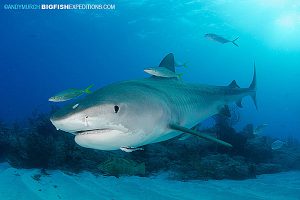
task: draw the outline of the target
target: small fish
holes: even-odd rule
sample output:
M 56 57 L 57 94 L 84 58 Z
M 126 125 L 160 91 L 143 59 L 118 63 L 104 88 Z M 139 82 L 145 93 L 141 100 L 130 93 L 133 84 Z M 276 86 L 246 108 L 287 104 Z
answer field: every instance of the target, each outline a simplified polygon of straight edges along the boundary
M 212 40 L 214 40 L 215 41 L 223 44 L 228 43 L 232 43 L 236 46 L 239 47 L 238 44 L 235 43 L 235 41 L 240 37 L 235 38 L 237 39 L 231 40 L 225 39 L 225 38 L 216 34 L 210 33 L 206 34 L 203 36 L 209 39 Z
M 145 150 L 142 148 L 128 147 L 120 147 L 120 151 L 121 150 L 128 153 L 139 150 Z
M 286 144 L 286 143 L 280 140 L 275 140 L 277 141 L 274 141 L 271 145 L 272 150 L 277 150 L 281 148 L 282 148 L 283 145 Z
M 182 74 L 177 74 L 174 72 L 166 68 L 162 67 L 151 67 L 153 68 L 148 68 L 144 69 L 145 72 L 152 75 L 160 77 L 171 78 L 176 78 L 181 79 Z
M 179 63 L 175 61 L 174 65 L 176 66 L 174 67 L 182 67 L 187 68 L 187 62 L 181 63 Z
M 259 125 L 253 130 L 253 134 L 256 135 L 258 135 L 262 133 L 263 129 L 267 127 L 268 125 L 269 124 L 264 124 L 266 123 Z
M 75 89 L 73 88 L 65 90 L 57 94 L 50 98 L 49 97 L 49 101 L 56 102 L 61 102 L 65 101 L 78 97 L 83 94 L 85 93 L 88 94 L 93 93 L 90 90 L 91 87 L 93 87 L 93 85 L 90 85 L 90 86 L 83 90 L 81 89 Z M 78 106 L 74 106 L 76 107 L 72 109 L 74 109 Z

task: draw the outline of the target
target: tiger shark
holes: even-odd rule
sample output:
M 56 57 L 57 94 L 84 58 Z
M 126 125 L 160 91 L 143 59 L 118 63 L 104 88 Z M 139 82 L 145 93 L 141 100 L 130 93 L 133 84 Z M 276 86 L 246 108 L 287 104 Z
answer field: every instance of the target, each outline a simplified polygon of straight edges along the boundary
M 233 147 L 228 143 L 218 139 L 208 134 L 197 131 L 193 128 L 201 121 L 218 113 L 222 108 L 230 103 L 235 102 L 241 107 L 241 99 L 246 96 L 251 96 L 256 106 L 256 80 L 255 63 L 254 65 L 254 73 L 252 82 L 248 88 L 240 88 L 234 79 L 228 86 L 215 86 L 199 84 L 188 84 L 176 78 L 168 78 L 152 76 L 148 78 L 118 82 L 109 85 L 101 88 L 75 103 L 63 107 L 51 116 L 50 120 L 57 129 L 74 134 L 76 143 L 83 147 L 101 150 L 116 150 L 120 149 L 124 151 L 129 152 L 148 144 L 164 141 L 178 136 L 183 133 L 197 136 L 224 146 Z M 170 52 L 161 62 L 159 67 L 163 67 L 175 72 L 174 61 L 174 55 Z

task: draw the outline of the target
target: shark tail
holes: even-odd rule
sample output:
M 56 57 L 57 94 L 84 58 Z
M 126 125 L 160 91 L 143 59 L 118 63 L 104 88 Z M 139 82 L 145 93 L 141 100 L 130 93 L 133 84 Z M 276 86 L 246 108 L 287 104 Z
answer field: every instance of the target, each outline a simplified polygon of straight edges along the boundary
M 247 90 L 248 91 L 247 93 L 252 99 L 256 108 L 257 111 L 258 109 L 256 98 L 256 72 L 255 61 L 254 63 L 254 72 L 252 81 L 250 85 Z M 240 88 L 237 84 L 235 80 L 233 80 L 228 86 L 228 87 L 235 88 Z M 241 108 L 243 107 L 242 104 L 242 98 L 236 101 L 236 105 Z
M 231 41 L 235 46 L 239 47 L 237 43 L 234 42 L 240 38 L 238 37 L 236 38 L 235 39 Z
M 251 93 L 250 95 L 253 101 L 257 111 L 258 109 L 256 98 L 256 70 L 255 61 L 254 63 L 254 72 L 252 81 L 249 87 L 250 88 L 248 88 Z
M 95 85 L 93 84 L 89 86 L 84 90 L 85 93 L 90 94 L 93 92 L 89 90 L 91 89 L 89 88 L 91 88 Z

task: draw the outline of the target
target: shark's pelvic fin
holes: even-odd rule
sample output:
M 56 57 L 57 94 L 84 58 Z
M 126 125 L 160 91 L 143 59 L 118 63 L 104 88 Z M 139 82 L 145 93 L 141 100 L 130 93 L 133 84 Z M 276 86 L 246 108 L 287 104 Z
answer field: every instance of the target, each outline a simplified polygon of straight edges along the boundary
M 236 80 L 234 80 L 227 86 L 230 88 L 240 88 L 236 82 Z M 242 99 L 241 99 L 237 101 L 236 100 L 236 105 L 241 108 L 242 108 Z
M 169 53 L 169 54 L 165 56 L 161 62 L 160 61 L 159 67 L 164 67 L 172 71 L 173 72 L 175 72 L 175 66 L 174 57 L 173 53 Z
M 169 127 L 170 128 L 174 130 L 182 131 L 183 132 L 197 136 L 210 141 L 223 145 L 227 147 L 232 147 L 232 145 L 224 141 L 220 140 L 205 133 L 201 133 L 197 131 L 190 129 L 184 127 L 176 124 L 170 124 Z

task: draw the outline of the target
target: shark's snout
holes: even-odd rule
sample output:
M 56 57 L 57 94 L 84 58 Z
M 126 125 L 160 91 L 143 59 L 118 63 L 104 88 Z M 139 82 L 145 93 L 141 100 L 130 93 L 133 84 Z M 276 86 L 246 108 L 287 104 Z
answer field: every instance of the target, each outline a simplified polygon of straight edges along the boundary
M 74 134 L 76 133 L 74 132 L 85 130 L 83 129 L 87 129 L 87 119 L 83 118 L 84 119 L 75 119 L 72 117 L 63 118 L 59 118 L 51 117 L 50 120 L 57 130 L 60 130 Z
M 82 119 L 82 116 L 77 115 L 73 115 L 66 117 L 59 117 L 59 118 L 54 115 L 49 119 L 52 123 L 56 128 L 56 129 L 71 133 L 75 135 L 75 142 L 81 146 L 88 148 L 98 149 L 105 150 L 116 150 L 123 146 L 130 146 L 135 143 L 134 137 L 127 133 L 131 132 L 125 127 L 120 124 L 115 125 L 111 124 L 104 124 L 100 122 L 94 124 L 90 118 Z

